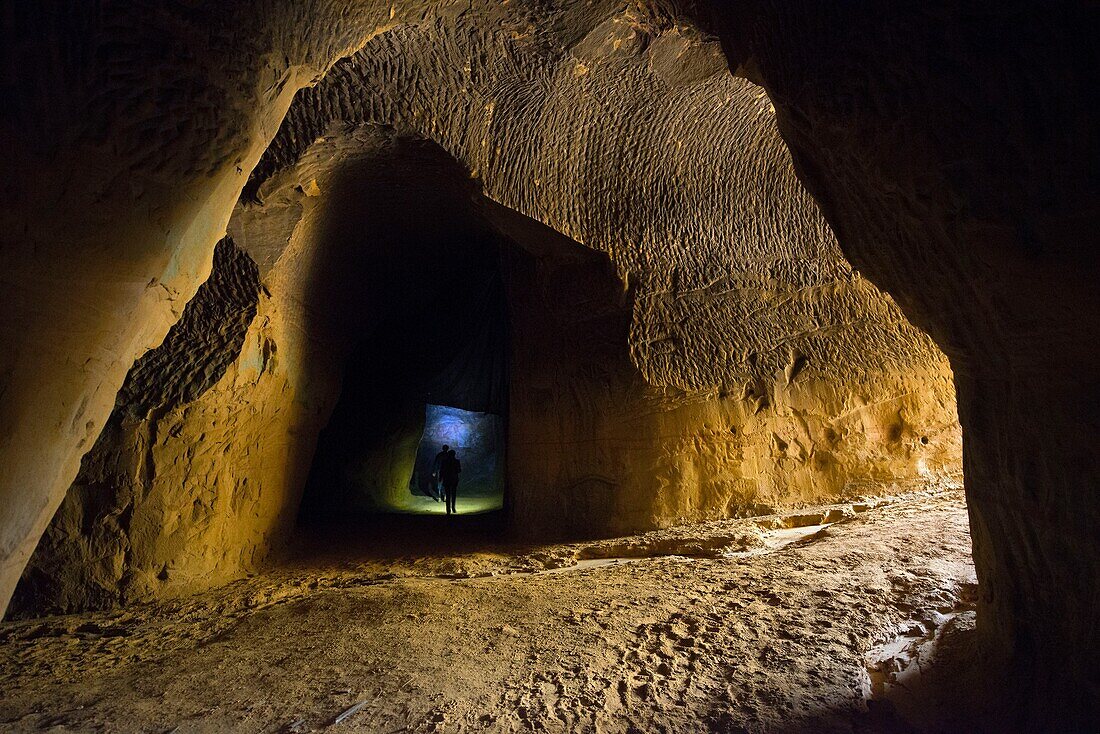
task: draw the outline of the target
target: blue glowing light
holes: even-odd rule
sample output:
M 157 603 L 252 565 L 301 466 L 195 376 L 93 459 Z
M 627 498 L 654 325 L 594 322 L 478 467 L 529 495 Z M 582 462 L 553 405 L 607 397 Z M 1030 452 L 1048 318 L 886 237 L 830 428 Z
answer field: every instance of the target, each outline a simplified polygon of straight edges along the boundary
M 453 446 L 468 447 L 473 433 L 473 427 L 487 414 L 477 413 L 447 406 L 427 405 L 425 437 L 430 433 L 432 438 L 439 442 Z
M 435 458 L 444 445 L 455 451 L 462 466 L 458 489 L 459 498 L 481 501 L 485 508 L 492 509 L 502 507 L 504 475 L 501 457 L 504 441 L 504 423 L 500 415 L 469 411 L 453 407 L 428 404 L 426 408 L 424 429 L 417 451 L 413 473 L 408 486 L 412 495 L 431 497 L 436 491 L 432 474 Z

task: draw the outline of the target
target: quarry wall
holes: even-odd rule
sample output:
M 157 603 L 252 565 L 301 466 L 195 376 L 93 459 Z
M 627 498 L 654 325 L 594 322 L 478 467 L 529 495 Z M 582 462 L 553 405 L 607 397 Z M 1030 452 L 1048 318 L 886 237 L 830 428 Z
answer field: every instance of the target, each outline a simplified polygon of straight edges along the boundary
M 214 385 L 176 406 L 121 422 L 101 439 L 112 448 L 93 451 L 30 567 L 20 608 L 67 609 L 197 590 L 255 568 L 286 540 L 318 434 L 335 402 L 346 352 L 378 319 L 402 312 L 401 296 L 384 285 L 424 257 L 416 249 L 433 228 L 474 218 L 500 236 L 512 325 L 508 465 L 513 532 L 525 537 L 613 533 L 885 491 L 959 469 L 960 446 L 950 369 L 929 338 L 908 323 L 891 299 L 851 270 L 813 201 L 800 187 L 762 90 L 726 73 L 717 43 L 679 27 L 654 27 L 630 11 L 607 14 L 565 48 L 508 28 L 486 31 L 468 17 L 443 18 L 381 32 L 298 97 L 252 177 L 228 226 L 234 244 L 259 273 L 256 312 L 236 357 Z M 390 193 L 396 186 L 447 202 L 429 213 Z M 157 380 L 170 380 L 177 363 L 161 358 Z M 185 329 L 150 356 L 184 342 Z

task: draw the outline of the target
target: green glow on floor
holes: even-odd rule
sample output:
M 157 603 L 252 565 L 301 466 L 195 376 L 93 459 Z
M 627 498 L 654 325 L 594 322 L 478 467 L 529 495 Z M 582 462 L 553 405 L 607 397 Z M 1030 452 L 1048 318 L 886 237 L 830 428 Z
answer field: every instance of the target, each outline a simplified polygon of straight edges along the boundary
M 410 514 L 446 514 L 446 506 L 442 500 L 437 501 L 430 497 L 409 494 L 401 499 L 400 506 L 393 507 L 391 511 Z M 500 510 L 503 508 L 503 500 L 500 496 L 492 497 L 462 497 L 460 485 L 460 492 L 456 500 L 456 509 L 458 514 L 476 514 Z

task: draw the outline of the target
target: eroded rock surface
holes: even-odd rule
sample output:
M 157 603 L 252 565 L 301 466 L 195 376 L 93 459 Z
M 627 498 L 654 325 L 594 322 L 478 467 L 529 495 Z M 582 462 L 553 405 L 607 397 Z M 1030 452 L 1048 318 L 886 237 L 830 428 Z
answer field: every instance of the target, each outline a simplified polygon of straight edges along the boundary
M 175 486 L 178 476 L 163 464 L 165 447 L 179 440 L 187 411 L 221 380 L 240 355 L 260 297 L 258 270 L 251 258 L 226 238 L 216 248 L 210 279 L 202 285 L 160 347 L 148 353 L 134 365 L 120 391 L 108 425 L 82 463 L 81 471 L 30 562 L 19 591 L 12 603 L 13 614 L 69 611 L 75 608 L 116 604 L 132 596 L 134 587 L 144 590 L 150 584 L 142 575 L 156 574 L 168 578 L 167 559 L 149 542 L 155 538 L 168 539 L 180 531 L 189 535 L 203 529 L 201 502 L 192 493 L 196 486 Z M 193 466 L 197 440 L 189 435 L 188 464 Z M 180 511 L 194 498 L 187 517 Z M 239 525 L 236 531 L 243 535 L 249 531 Z M 187 545 L 176 540 L 176 549 Z M 165 475 L 173 476 L 166 486 Z
M 1095 5 L 1073 2 L 1055 4 L 933 2 L 907 7 L 753 1 L 710 4 L 710 29 L 721 37 L 731 67 L 763 84 L 775 105 L 778 124 L 804 182 L 818 200 L 853 264 L 892 295 L 949 355 L 956 376 L 977 567 L 982 583 L 978 626 L 993 667 L 1007 673 L 1023 728 L 1058 732 L 1092 728 L 1100 711 L 1100 678 L 1078 652 L 1100 648 L 1091 609 L 1100 577 L 1099 455 L 1094 448 L 1100 395 L 1100 326 L 1097 157 L 1097 62 L 1091 30 L 1099 21 Z
M 959 466 L 949 370 L 932 344 L 906 322 L 892 302 L 847 267 L 828 228 L 796 180 L 760 88 L 723 72 L 715 42 L 644 11 L 608 8 L 591 29 L 579 30 L 588 16 L 571 7 L 572 35 L 532 34 L 533 22 L 519 14 L 490 29 L 478 22 L 478 12 L 379 34 L 298 98 L 247 189 L 263 208 L 244 213 L 239 238 L 266 253 L 282 240 L 263 225 L 267 210 L 286 211 L 343 158 L 369 154 L 380 126 L 436 143 L 475 179 L 490 224 L 535 259 L 513 269 L 513 337 L 511 482 L 522 527 L 544 533 L 569 529 L 606 533 L 741 511 L 755 503 L 813 501 L 869 479 L 911 479 Z M 607 254 L 611 266 L 582 265 L 568 250 L 577 243 Z M 708 162 L 724 161 L 719 175 Z
M 910 631 L 913 620 L 964 608 L 974 581 L 963 498 L 956 489 L 914 492 L 864 512 L 797 543 L 746 554 L 740 539 L 762 532 L 754 520 L 727 521 L 622 540 L 626 547 L 650 549 L 623 563 L 594 566 L 575 560 L 607 546 L 600 544 L 537 547 L 481 546 L 427 529 L 423 536 L 398 525 L 392 534 L 378 532 L 370 544 L 379 556 L 371 560 L 345 538 L 323 555 L 183 601 L 141 605 L 128 610 L 0 625 L 0 681 L 7 693 L 0 705 L 0 718 L 11 731 L 33 730 L 46 723 L 67 727 L 256 732 L 297 726 L 300 731 L 325 729 L 344 711 L 366 702 L 343 726 L 371 731 L 477 731 L 854 732 L 912 731 L 882 703 L 867 709 L 865 652 Z M 731 552 L 706 555 L 692 551 L 708 541 Z M 947 731 L 976 731 L 968 722 L 949 721 Z M 990 719 L 991 731 L 1005 731 L 1000 720 Z
M 818 213 L 792 185 L 783 144 L 859 272 L 885 290 L 947 352 L 957 377 L 978 572 L 983 579 L 978 628 L 993 669 L 1015 671 L 1013 701 L 1033 728 L 1076 729 L 1093 720 L 1100 693 L 1089 655 L 1098 646 L 1090 609 L 1099 577 L 1096 431 L 1099 342 L 1094 8 L 1088 3 L 631 2 L 283 2 L 279 0 L 189 5 L 123 1 L 62 7 L 21 2 L 3 17 L 5 91 L 0 136 L 10 143 L 0 218 L 0 606 L 95 442 L 136 359 L 162 341 L 208 273 L 215 245 L 234 216 L 233 236 L 256 262 L 269 298 L 261 298 L 244 349 L 213 388 L 176 409 L 158 436 L 165 484 L 152 495 L 182 502 L 164 516 L 186 517 L 184 498 L 168 489 L 226 497 L 245 474 L 272 490 L 265 517 L 285 517 L 313 439 L 334 399 L 342 362 L 332 347 L 311 342 L 316 322 L 299 281 L 318 250 L 307 201 L 327 196 L 321 180 L 356 153 L 396 136 L 432 142 L 480 185 L 480 195 L 607 257 L 630 302 L 625 415 L 641 416 L 645 436 L 668 436 L 661 418 L 672 412 L 676 436 L 714 446 L 732 425 L 750 429 L 734 451 L 706 453 L 690 476 L 665 476 L 650 505 L 627 524 L 706 515 L 750 490 L 779 498 L 838 491 L 839 479 L 869 468 L 918 471 L 937 435 L 925 428 L 952 411 L 944 365 L 895 307 L 845 265 Z M 220 575 L 218 554 L 235 559 L 224 565 L 235 574 L 274 544 L 274 538 L 241 542 L 224 519 L 249 509 L 199 511 L 193 551 L 176 545 L 136 575 L 159 580 L 169 561 L 194 588 Z M 543 443 L 579 433 L 606 449 L 580 459 L 612 470 L 566 476 L 611 487 L 632 465 L 659 469 L 666 458 L 632 455 L 617 429 L 585 421 L 535 436 Z M 824 427 L 844 416 L 860 418 L 835 450 Z M 593 527 L 615 526 L 614 492 Z M 221 474 L 218 456 L 233 456 L 242 474 Z M 154 524 L 147 541 L 155 546 L 175 532 Z M 768 94 L 720 73 L 724 63 Z M 297 91 L 314 84 L 278 131 Z M 903 372 L 930 400 L 890 377 Z
M 19 4 L 3 17 L 3 72 L 10 101 L 0 118 L 8 175 L 0 210 L 0 269 L 5 297 L 0 301 L 0 376 L 0 423 L 4 426 L 0 449 L 0 606 L 5 607 L 23 568 L 112 410 L 118 390 L 135 359 L 160 342 L 208 274 L 213 253 L 247 177 L 275 132 L 295 93 L 379 29 L 425 16 L 425 4 L 298 2 L 261 0 L 186 7 L 143 2 L 113 2 L 102 5 Z
M 714 42 L 635 12 L 609 11 L 582 38 L 530 37 L 508 26 L 488 29 L 467 15 L 404 26 L 380 33 L 297 98 L 229 225 L 235 240 L 258 264 L 266 295 L 257 324 L 229 376 L 162 437 L 154 501 L 164 505 L 163 531 L 151 527 L 137 542 L 159 550 L 126 558 L 131 597 L 195 589 L 257 564 L 279 543 L 283 518 L 294 514 L 316 437 L 339 390 L 340 367 L 350 348 L 379 324 L 417 310 L 409 295 L 429 286 L 428 264 L 449 230 L 481 231 L 498 240 L 511 324 L 508 472 L 514 532 L 541 537 L 624 532 L 820 501 L 958 471 L 960 449 L 949 368 L 929 339 L 907 323 L 893 302 L 850 269 L 822 217 L 798 183 L 760 89 L 723 71 Z M 405 490 L 410 440 L 397 426 L 374 447 L 381 494 Z M 233 379 L 255 370 L 256 348 L 277 383 Z M 294 359 L 275 331 L 283 329 L 305 357 Z M 190 444 L 200 439 L 218 450 L 196 454 Z M 214 499 L 223 486 L 233 486 L 231 503 Z M 186 546 L 170 540 L 193 523 Z M 133 544 L 134 538 L 113 538 L 111 548 Z M 206 511 L 184 510 L 198 496 Z

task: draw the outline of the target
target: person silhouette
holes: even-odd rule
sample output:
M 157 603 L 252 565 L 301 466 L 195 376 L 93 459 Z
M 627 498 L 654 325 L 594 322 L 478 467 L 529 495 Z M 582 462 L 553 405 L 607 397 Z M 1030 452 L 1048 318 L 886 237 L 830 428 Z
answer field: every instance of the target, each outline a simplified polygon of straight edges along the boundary
M 461 466 L 455 452 L 452 448 L 442 459 L 439 473 L 444 489 L 446 498 L 447 514 L 457 513 L 456 505 L 457 491 Z
M 441 451 L 437 453 L 433 460 L 431 470 L 431 491 L 436 502 L 440 501 L 443 497 L 442 481 L 440 475 L 440 470 L 444 459 L 450 450 L 448 445 L 443 445 Z

